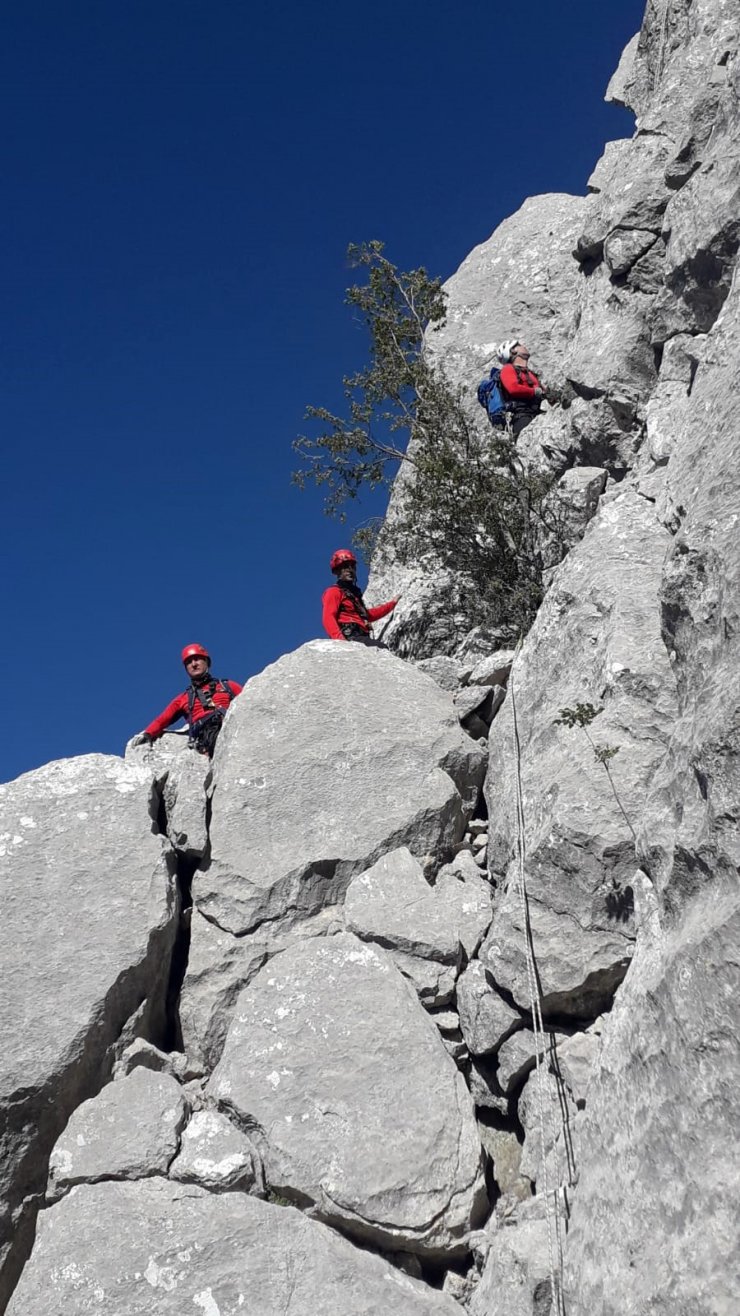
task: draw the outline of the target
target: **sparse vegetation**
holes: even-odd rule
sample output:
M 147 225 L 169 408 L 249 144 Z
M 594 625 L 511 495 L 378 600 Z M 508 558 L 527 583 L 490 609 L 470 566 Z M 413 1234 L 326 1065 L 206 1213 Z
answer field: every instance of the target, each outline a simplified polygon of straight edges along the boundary
M 382 530 L 383 549 L 400 562 L 424 556 L 444 567 L 451 567 L 477 599 L 486 620 L 526 631 L 542 598 L 543 561 L 541 547 L 549 516 L 546 499 L 552 479 L 527 467 L 506 431 L 494 431 L 431 358 L 424 345 L 424 333 L 441 328 L 445 319 L 445 297 L 441 284 L 422 268 L 402 273 L 386 258 L 381 241 L 349 247 L 350 265 L 366 274 L 366 282 L 349 287 L 346 300 L 367 328 L 370 341 L 370 364 L 343 380 L 347 414 L 338 415 L 322 407 L 308 407 L 306 417 L 321 426 L 318 436 L 298 438 L 294 444 L 304 463 L 293 477 L 300 486 L 311 480 L 325 491 L 325 511 L 344 521 L 347 507 L 364 490 L 389 485 L 401 466 L 406 471 L 402 492 Z M 354 538 L 365 554 L 373 547 L 378 526 L 365 526 Z

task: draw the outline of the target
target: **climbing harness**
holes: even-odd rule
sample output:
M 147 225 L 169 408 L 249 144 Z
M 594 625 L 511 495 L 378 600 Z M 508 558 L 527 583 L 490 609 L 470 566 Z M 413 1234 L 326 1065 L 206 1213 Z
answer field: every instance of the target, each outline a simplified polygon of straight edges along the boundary
M 567 1215 L 567 1190 L 556 1187 L 550 1189 L 547 1163 L 546 1118 L 551 1147 L 555 1147 L 552 1093 L 546 1094 L 547 1074 L 547 1046 L 542 1013 L 542 1002 L 535 956 L 526 883 L 526 855 L 525 822 L 521 774 L 521 751 L 516 707 L 514 667 L 522 645 L 521 637 L 517 645 L 508 684 L 514 763 L 516 814 L 517 889 L 520 898 L 522 926 L 524 938 L 529 1000 L 535 1040 L 535 1058 L 543 1189 L 548 1240 L 548 1254 L 554 1316 L 565 1316 L 563 1289 L 563 1223 L 561 1219 L 561 1191 L 564 1211 Z M 569 1181 L 572 1177 L 568 1131 L 563 1117 L 563 1135 L 568 1159 Z
M 213 696 L 219 688 L 226 694 L 230 705 L 235 696 L 227 681 L 210 678 L 199 686 L 191 685 L 188 692 L 188 706 L 187 713 L 189 742 L 191 746 L 200 752 L 212 756 L 215 743 L 227 710 L 216 705 Z M 196 697 L 207 712 L 205 717 L 193 721 L 192 715 Z

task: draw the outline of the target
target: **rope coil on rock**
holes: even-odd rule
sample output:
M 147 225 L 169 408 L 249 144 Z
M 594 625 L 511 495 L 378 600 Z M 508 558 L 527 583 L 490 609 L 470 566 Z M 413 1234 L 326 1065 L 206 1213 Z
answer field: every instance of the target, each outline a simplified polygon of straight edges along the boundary
M 525 823 L 521 774 L 521 755 L 514 683 L 514 665 L 521 649 L 521 639 L 516 649 L 508 684 L 509 702 L 511 713 L 516 810 L 517 887 L 520 900 L 529 998 L 535 1042 L 535 1060 L 543 1191 L 547 1226 L 548 1252 L 552 1299 L 556 1316 L 565 1316 L 565 1310 L 562 1283 L 563 1267 L 563 1234 L 559 1203 L 559 1188 L 550 1189 L 547 1162 L 547 1145 L 545 1135 L 546 1111 L 551 1147 L 556 1147 L 551 1094 L 546 1094 L 547 1068 L 545 1060 L 546 1046 L 541 1001 L 529 914 L 525 867 L 526 861 Z

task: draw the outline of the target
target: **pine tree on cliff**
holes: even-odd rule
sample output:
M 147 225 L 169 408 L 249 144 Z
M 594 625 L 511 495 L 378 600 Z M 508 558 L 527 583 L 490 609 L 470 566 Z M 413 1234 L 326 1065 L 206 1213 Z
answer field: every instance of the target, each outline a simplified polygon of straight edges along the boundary
M 325 491 L 325 511 L 345 520 L 346 506 L 364 490 L 390 484 L 403 467 L 402 491 L 379 533 L 383 550 L 402 562 L 421 557 L 453 570 L 479 599 L 482 619 L 526 630 L 542 597 L 543 533 L 554 529 L 546 498 L 551 482 L 548 477 L 527 467 L 507 433 L 495 434 L 424 350 L 424 335 L 445 323 L 445 295 L 440 282 L 422 268 L 402 273 L 385 257 L 383 243 L 375 241 L 348 248 L 350 266 L 365 271 L 366 282 L 348 288 L 346 303 L 357 311 L 369 334 L 369 364 L 343 380 L 347 414 L 340 416 L 323 407 L 308 407 L 306 417 L 321 426 L 319 435 L 298 437 L 294 445 L 304 462 L 293 478 L 301 486 L 311 479 Z M 374 546 L 380 527 L 376 524 L 359 530 L 354 539 L 366 553 Z

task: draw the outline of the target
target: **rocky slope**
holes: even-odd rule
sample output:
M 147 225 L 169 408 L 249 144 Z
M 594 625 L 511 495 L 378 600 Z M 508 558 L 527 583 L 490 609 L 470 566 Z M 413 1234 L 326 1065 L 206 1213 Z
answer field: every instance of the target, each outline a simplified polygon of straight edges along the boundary
M 553 572 L 542 608 L 520 650 L 502 649 L 480 618 L 432 603 L 437 581 L 383 564 L 374 575 L 379 593 L 404 585 L 404 601 L 388 632 L 402 656 L 316 640 L 254 678 L 230 710 L 211 770 L 175 736 L 119 759 L 94 756 L 50 765 L 0 789 L 0 863 L 7 876 L 0 962 L 7 1040 L 2 1059 L 1 1308 L 16 1316 L 157 1313 L 454 1316 L 730 1315 L 740 1304 L 740 1184 L 734 1152 L 740 1127 L 740 889 L 739 472 L 736 412 L 740 383 L 739 12 L 730 0 L 664 0 L 649 7 L 609 89 L 638 116 L 634 139 L 610 144 L 591 178 L 589 197 L 534 197 L 469 258 L 449 285 L 451 317 L 432 347 L 453 377 L 476 382 L 499 339 L 520 332 L 565 398 L 521 435 L 521 450 L 558 473 L 573 508 L 574 547 Z M 600 710 L 590 728 L 564 726 L 560 711 L 581 704 Z

